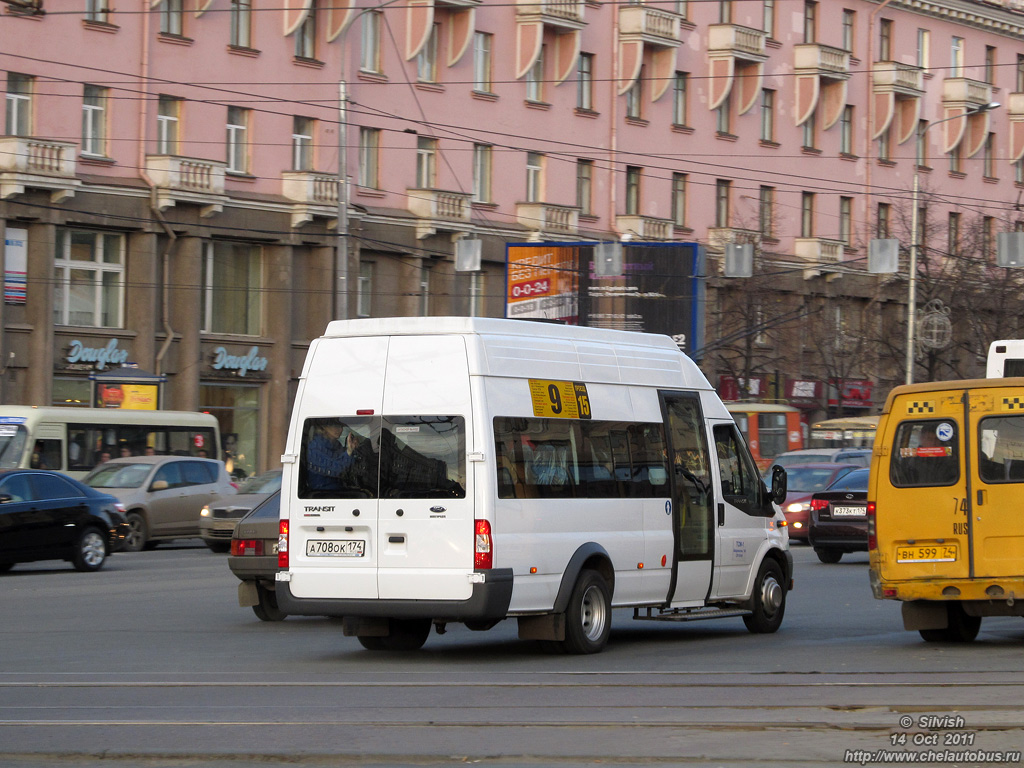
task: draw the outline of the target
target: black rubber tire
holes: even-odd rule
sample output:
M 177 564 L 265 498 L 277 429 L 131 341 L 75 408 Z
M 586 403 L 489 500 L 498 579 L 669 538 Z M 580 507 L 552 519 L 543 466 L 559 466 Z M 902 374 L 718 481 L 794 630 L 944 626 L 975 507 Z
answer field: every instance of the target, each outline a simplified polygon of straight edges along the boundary
M 287 618 L 287 614 L 278 607 L 275 591 L 267 588 L 257 582 L 256 586 L 259 602 L 252 606 L 255 615 L 262 621 L 272 622 L 281 621 Z
M 129 552 L 137 552 L 142 550 L 146 545 L 148 541 L 148 525 L 143 515 L 135 511 L 127 513 L 127 518 L 129 530 L 125 538 L 123 550 Z
M 562 644 L 565 653 L 578 655 L 598 653 L 606 647 L 610 634 L 612 619 L 611 591 L 602 575 L 596 571 L 587 569 L 582 571 L 571 593 L 565 616 L 565 639 Z
M 785 611 L 787 594 L 782 569 L 774 559 L 767 557 L 762 562 L 754 586 L 751 614 L 743 616 L 743 621 L 749 632 L 757 634 L 774 633 L 781 625 Z
M 390 634 L 381 638 L 383 650 L 396 651 L 408 651 L 417 650 L 423 646 L 429 635 L 433 625 L 431 619 L 390 619 Z
M 820 561 L 820 562 L 828 564 L 834 564 L 840 562 L 843 554 L 842 551 L 833 549 L 815 548 L 815 553 Z
M 5 573 L 9 571 L 14 567 L 15 563 L 8 562 L 0 563 L 0 573 Z
M 205 543 L 208 549 L 213 553 L 224 554 L 230 552 L 231 547 L 230 542 L 211 541 L 207 540 Z
M 360 643 L 365 649 L 373 651 L 379 651 L 384 650 L 383 637 L 377 636 L 367 636 L 357 636 L 357 638 Z
M 72 556 L 72 562 L 76 570 L 83 572 L 94 572 L 99 570 L 103 565 L 107 556 L 106 543 L 102 533 L 97 528 L 87 528 L 78 536 Z
M 942 629 L 935 629 L 919 630 L 921 637 L 927 642 L 968 643 L 975 639 L 980 629 L 981 617 L 975 617 L 967 615 L 962 606 L 956 602 L 948 602 L 946 606 L 948 621 L 947 627 Z

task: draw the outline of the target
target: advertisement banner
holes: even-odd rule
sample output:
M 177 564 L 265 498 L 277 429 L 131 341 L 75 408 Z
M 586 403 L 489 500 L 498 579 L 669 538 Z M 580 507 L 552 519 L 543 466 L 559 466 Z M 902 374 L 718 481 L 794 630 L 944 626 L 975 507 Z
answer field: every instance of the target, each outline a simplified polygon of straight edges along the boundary
M 28 234 L 27 229 L 7 226 L 5 233 L 5 246 L 4 301 L 8 304 L 26 304 L 27 265 L 27 246 Z
M 157 410 L 159 395 L 159 385 L 120 383 L 122 384 L 97 384 L 94 407 L 103 408 L 113 408 L 129 410 Z
M 538 245 L 509 245 L 507 251 L 507 279 L 506 316 L 512 318 L 537 318 L 559 320 L 569 324 L 578 324 L 578 305 L 580 256 L 578 247 L 542 244 Z

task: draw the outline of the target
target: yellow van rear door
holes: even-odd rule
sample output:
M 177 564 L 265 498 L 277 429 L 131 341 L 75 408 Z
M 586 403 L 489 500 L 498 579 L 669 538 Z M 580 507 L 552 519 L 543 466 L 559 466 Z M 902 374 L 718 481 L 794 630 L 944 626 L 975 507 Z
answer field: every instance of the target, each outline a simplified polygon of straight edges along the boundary
M 994 387 L 969 391 L 970 405 L 971 513 L 974 577 L 1007 577 L 1024 575 L 1024 440 L 1024 387 Z
M 897 398 L 892 407 L 883 436 L 890 461 L 879 464 L 889 475 L 873 481 L 876 490 L 878 546 L 882 551 L 882 577 L 888 580 L 968 578 L 970 571 L 969 528 L 967 524 L 970 505 L 967 496 L 967 474 L 964 458 L 964 392 L 915 393 Z

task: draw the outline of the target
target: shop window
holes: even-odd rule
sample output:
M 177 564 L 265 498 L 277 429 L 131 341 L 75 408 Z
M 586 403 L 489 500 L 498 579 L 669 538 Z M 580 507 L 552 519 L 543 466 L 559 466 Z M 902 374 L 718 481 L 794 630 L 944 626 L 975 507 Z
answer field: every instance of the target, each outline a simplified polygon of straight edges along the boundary
M 120 234 L 64 229 L 57 229 L 54 268 L 54 323 L 60 325 L 70 325 L 119 328 L 123 326 L 125 238 Z
M 204 332 L 257 335 L 261 333 L 262 283 L 262 248 L 251 244 L 214 241 L 206 245 L 202 274 L 203 300 L 203 317 L 202 328 Z
M 260 441 L 259 411 L 260 403 L 260 385 L 235 386 L 227 384 L 203 383 L 200 388 L 200 410 L 211 414 L 219 421 L 223 450 L 223 458 L 228 473 L 234 478 L 239 479 L 247 477 L 257 471 L 259 466 L 258 448 Z

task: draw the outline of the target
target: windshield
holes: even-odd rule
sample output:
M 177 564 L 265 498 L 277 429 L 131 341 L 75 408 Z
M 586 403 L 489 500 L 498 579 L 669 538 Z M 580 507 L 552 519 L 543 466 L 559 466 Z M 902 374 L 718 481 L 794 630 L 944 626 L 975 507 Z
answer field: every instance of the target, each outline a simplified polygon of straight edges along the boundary
M 787 481 L 789 493 L 804 493 L 820 491 L 825 489 L 835 476 L 835 470 L 828 468 L 813 468 L 798 465 L 787 469 Z
M 281 471 L 274 471 L 265 473 L 248 478 L 239 485 L 238 490 L 238 494 L 254 494 L 271 493 L 277 491 L 281 488 L 282 476 Z
M 95 488 L 138 488 L 144 483 L 154 465 L 150 464 L 118 463 L 120 464 L 106 464 L 96 468 L 82 480 L 85 484 Z
M 15 468 L 19 466 L 24 450 L 27 439 L 27 431 L 24 426 L 13 424 L 0 424 L 0 468 Z

